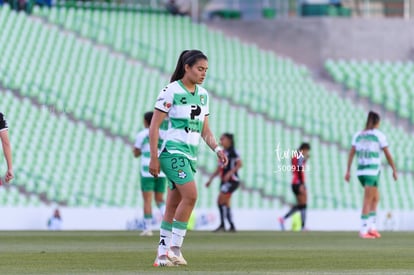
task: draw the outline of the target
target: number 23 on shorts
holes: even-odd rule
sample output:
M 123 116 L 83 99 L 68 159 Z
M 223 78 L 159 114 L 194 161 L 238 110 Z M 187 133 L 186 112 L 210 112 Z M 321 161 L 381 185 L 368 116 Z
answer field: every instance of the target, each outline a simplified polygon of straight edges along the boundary
M 171 158 L 171 168 L 174 169 L 174 170 L 179 168 L 180 167 L 185 167 L 186 165 L 185 161 L 187 160 L 183 157 L 173 157 L 175 158 Z

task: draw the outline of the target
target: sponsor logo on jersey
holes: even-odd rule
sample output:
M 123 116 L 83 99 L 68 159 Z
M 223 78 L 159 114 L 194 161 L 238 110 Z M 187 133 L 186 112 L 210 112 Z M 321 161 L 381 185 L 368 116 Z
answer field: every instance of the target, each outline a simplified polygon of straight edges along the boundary
M 181 103 L 183 104 L 187 104 L 187 100 L 186 97 L 182 97 L 180 100 Z
M 170 103 L 166 101 L 165 100 L 163 104 L 165 108 L 166 107 L 168 110 L 171 106 L 171 103 Z

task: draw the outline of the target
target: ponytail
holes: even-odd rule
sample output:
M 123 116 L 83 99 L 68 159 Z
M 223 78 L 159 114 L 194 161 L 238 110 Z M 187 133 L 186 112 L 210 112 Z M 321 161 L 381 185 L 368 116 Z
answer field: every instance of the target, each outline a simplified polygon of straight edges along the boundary
M 374 129 L 377 124 L 379 123 L 380 119 L 380 118 L 379 114 L 373 111 L 370 111 L 367 118 L 366 125 L 365 129 L 368 130 Z
M 191 67 L 199 60 L 201 59 L 208 60 L 207 56 L 199 50 L 184 50 L 179 56 L 175 70 L 171 77 L 170 82 L 173 82 L 179 80 L 183 78 L 185 74 L 185 65 L 189 65 Z

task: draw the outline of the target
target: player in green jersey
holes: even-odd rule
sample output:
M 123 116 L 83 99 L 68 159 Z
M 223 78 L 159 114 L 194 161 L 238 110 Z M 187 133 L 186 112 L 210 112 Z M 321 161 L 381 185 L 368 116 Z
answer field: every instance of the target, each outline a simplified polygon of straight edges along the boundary
M 355 134 L 352 143 L 352 147 L 349 154 L 345 179 L 348 183 L 350 179 L 350 171 L 353 158 L 356 153 L 358 162 L 357 174 L 358 178 L 364 189 L 364 198 L 361 219 L 362 224 L 360 232 L 360 237 L 365 239 L 380 238 L 381 236 L 378 232 L 376 226 L 376 213 L 379 200 L 378 184 L 379 180 L 381 161 L 380 153 L 383 151 L 387 160 L 393 171 L 393 176 L 394 180 L 397 180 L 397 171 L 388 147 L 388 143 L 384 134 L 378 129 L 380 124 L 380 116 L 376 113 L 370 110 L 367 120 L 365 129 Z
M 144 125 L 145 129 L 141 130 L 137 135 L 133 150 L 134 157 L 141 157 L 141 188 L 144 204 L 143 211 L 144 209 L 144 229 L 140 236 L 152 236 L 151 223 L 152 225 L 152 199 L 154 195 L 156 204 L 163 216 L 165 208 L 164 196 L 166 184 L 166 176 L 162 173 L 157 177 L 153 177 L 149 172 L 150 153 L 149 136 L 149 127 L 151 123 L 153 112 L 148 112 L 144 114 Z
M 197 197 L 197 191 L 194 179 L 199 141 L 201 136 L 211 149 L 215 151 L 220 161 L 225 165 L 228 161 L 223 149 L 219 147 L 209 127 L 208 119 L 210 98 L 206 90 L 200 86 L 205 79 L 208 67 L 207 57 L 200 50 L 187 50 L 182 52 L 178 60 L 177 65 L 170 82 L 160 93 L 156 101 L 154 113 L 149 133 L 151 154 L 149 166 L 149 171 L 153 176 L 157 177 L 162 169 L 169 181 L 169 188 L 167 196 L 165 214 L 161 225 L 157 259 L 153 265 L 158 266 L 170 266 L 187 264 L 181 253 L 181 249 L 186 232 L 188 221 L 195 205 Z M 158 153 L 159 127 L 166 117 L 168 121 L 168 128 L 165 135 L 160 154 Z

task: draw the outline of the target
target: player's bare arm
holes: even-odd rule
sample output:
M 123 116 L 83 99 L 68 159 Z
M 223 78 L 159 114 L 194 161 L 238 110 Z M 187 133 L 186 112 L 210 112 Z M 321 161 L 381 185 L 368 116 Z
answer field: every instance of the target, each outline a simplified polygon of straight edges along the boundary
M 353 145 L 349 153 L 348 157 L 347 168 L 345 176 L 345 179 L 348 183 L 350 179 L 350 171 L 353 159 L 356 151 L 354 146 Z
M 223 150 L 219 147 L 215 138 L 209 127 L 208 118 L 208 116 L 205 117 L 201 135 L 203 139 L 210 148 L 215 151 L 219 159 L 223 164 L 223 165 L 227 165 L 228 160 L 226 155 L 225 155 Z
M 158 157 L 158 149 L 159 133 L 159 129 L 162 122 L 165 118 L 166 118 L 167 114 L 156 109 L 155 109 L 149 130 L 150 142 L 150 155 L 151 157 L 149 165 L 149 172 L 155 177 L 157 177 L 160 172 L 160 165 Z
M 386 148 L 383 148 L 384 153 L 387 160 L 389 164 L 393 171 L 393 177 L 395 181 L 398 179 L 397 169 L 396 168 L 393 159 L 389 150 L 388 147 L 384 147 Z
M 0 139 L 1 139 L 4 156 L 6 160 L 7 166 L 8 167 L 5 177 L 6 182 L 8 182 L 14 178 L 14 175 L 12 163 L 12 151 L 10 142 L 8 134 L 8 130 L 4 130 L 0 131 Z

